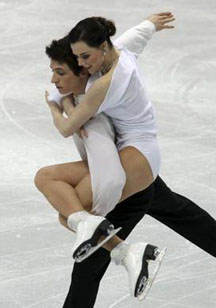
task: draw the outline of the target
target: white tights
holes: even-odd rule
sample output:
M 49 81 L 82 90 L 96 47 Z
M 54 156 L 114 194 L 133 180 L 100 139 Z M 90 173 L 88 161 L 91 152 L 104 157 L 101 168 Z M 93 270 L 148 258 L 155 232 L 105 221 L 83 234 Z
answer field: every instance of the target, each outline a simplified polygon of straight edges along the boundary
M 90 120 L 84 125 L 89 137 L 80 138 L 76 133 L 74 136 L 74 141 L 82 159 L 87 160 L 89 168 L 93 194 L 93 199 L 92 214 L 97 215 L 104 216 L 114 208 L 121 198 L 122 192 L 126 182 L 126 175 L 121 163 L 118 151 L 114 142 L 115 136 L 114 130 L 111 122 L 105 114 L 101 113 Z

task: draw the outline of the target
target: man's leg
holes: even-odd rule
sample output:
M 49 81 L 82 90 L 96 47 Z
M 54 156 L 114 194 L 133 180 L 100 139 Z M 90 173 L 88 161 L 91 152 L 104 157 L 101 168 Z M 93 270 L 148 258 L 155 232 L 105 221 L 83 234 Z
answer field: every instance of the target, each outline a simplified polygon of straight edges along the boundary
M 155 192 L 153 201 L 147 213 L 149 215 L 153 217 L 164 224 L 208 253 L 215 257 L 216 257 L 216 220 L 208 214 L 208 213 L 193 202 L 185 197 L 171 191 L 159 176 L 154 183 Z
M 213 256 L 216 256 L 216 221 L 205 211 L 198 206 L 193 202 L 185 197 L 171 191 L 159 176 L 152 185 L 146 190 L 135 195 L 124 201 L 124 209 L 120 204 L 107 216 L 115 225 L 120 217 L 123 219 L 125 214 L 126 227 L 121 232 L 126 231 L 126 234 L 129 234 L 148 209 L 148 214 L 163 223 Z M 78 308 L 80 302 L 85 308 L 89 308 L 93 307 L 97 295 L 99 284 L 110 262 L 109 254 L 103 249 L 101 249 L 90 258 L 87 263 L 75 264 L 72 276 L 72 281 L 70 289 L 63 308 Z M 155 195 L 151 207 L 144 205 L 149 195 L 146 193 L 155 188 Z M 129 214 L 123 211 L 120 216 L 119 210 L 126 209 L 128 200 L 128 209 L 131 208 Z M 95 271 L 91 276 L 87 274 L 89 267 Z M 83 298 L 83 293 L 86 293 L 86 302 Z M 88 293 L 89 285 L 91 283 L 91 289 Z M 90 277 L 93 282 L 89 282 Z M 201 224 L 205 227 L 200 228 Z
M 110 262 L 110 254 L 105 249 L 101 248 L 86 260 L 81 263 L 74 263 L 74 266 L 72 274 L 72 279 L 69 291 L 64 304 L 63 308 L 78 308 L 82 307 L 89 308 L 95 307 L 94 306 L 100 282 Z M 154 193 L 154 188 L 152 184 L 144 191 L 146 193 L 140 192 L 118 204 L 115 209 L 105 217 L 114 224 L 116 228 L 122 225 L 122 230 L 117 234 L 121 239 L 125 239 L 130 233 L 139 221 L 141 220 L 151 204 Z

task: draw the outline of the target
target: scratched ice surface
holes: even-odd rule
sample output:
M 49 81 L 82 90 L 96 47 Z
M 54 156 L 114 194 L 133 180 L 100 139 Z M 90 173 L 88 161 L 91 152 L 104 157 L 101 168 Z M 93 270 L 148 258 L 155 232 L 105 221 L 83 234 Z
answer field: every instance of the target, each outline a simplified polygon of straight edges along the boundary
M 151 98 L 157 111 L 159 138 L 163 159 L 161 175 L 173 189 L 191 198 L 216 218 L 216 106 L 215 102 L 216 94 L 215 86 L 216 72 L 216 18 L 216 2 L 212 0 L 183 1 L 171 0 L 164 1 L 134 0 L 107 1 L 103 0 L 82 1 L 56 0 L 6 0 L 0 2 L 0 168 L 0 308 L 61 308 L 69 286 L 72 266 L 71 251 L 73 236 L 58 224 L 57 215 L 35 188 L 33 182 L 34 175 L 39 168 L 45 165 L 78 160 L 79 156 L 71 139 L 66 140 L 57 134 L 44 101 L 44 90 L 48 88 L 50 79 L 49 62 L 44 53 L 44 48 L 52 39 L 62 37 L 80 19 L 87 16 L 100 15 L 110 17 L 116 21 L 119 34 L 142 20 L 151 13 L 170 10 L 176 15 L 175 30 L 157 33 L 139 60 L 145 74 Z M 216 266 L 215 259 L 150 217 L 145 217 L 130 236 L 129 241 L 140 240 L 148 240 L 161 246 L 167 245 L 168 253 L 159 275 L 145 303 L 138 303 L 128 295 L 127 277 L 122 268 L 111 265 L 102 282 L 95 308 L 102 308 L 144 307 L 149 308 L 214 308 L 216 300 Z

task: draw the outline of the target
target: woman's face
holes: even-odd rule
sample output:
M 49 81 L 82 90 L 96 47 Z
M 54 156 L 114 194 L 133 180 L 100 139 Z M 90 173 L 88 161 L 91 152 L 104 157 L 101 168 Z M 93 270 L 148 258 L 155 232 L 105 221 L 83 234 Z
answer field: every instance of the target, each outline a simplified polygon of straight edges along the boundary
M 87 44 L 81 41 L 71 44 L 72 51 L 75 56 L 77 57 L 78 63 L 79 65 L 84 67 L 87 68 L 88 72 L 91 74 L 98 72 L 101 68 L 104 62 L 104 57 L 102 48 L 96 48 L 88 46 Z

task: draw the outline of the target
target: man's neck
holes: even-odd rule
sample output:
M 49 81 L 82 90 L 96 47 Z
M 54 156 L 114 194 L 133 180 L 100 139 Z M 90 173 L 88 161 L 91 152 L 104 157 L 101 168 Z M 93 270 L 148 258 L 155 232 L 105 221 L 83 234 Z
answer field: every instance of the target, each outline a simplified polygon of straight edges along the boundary
M 76 91 L 75 90 L 73 94 L 75 95 L 73 96 L 77 96 L 85 94 L 85 91 L 88 80 L 89 77 L 87 75 L 86 77 L 81 79 L 80 85 L 78 89 Z

